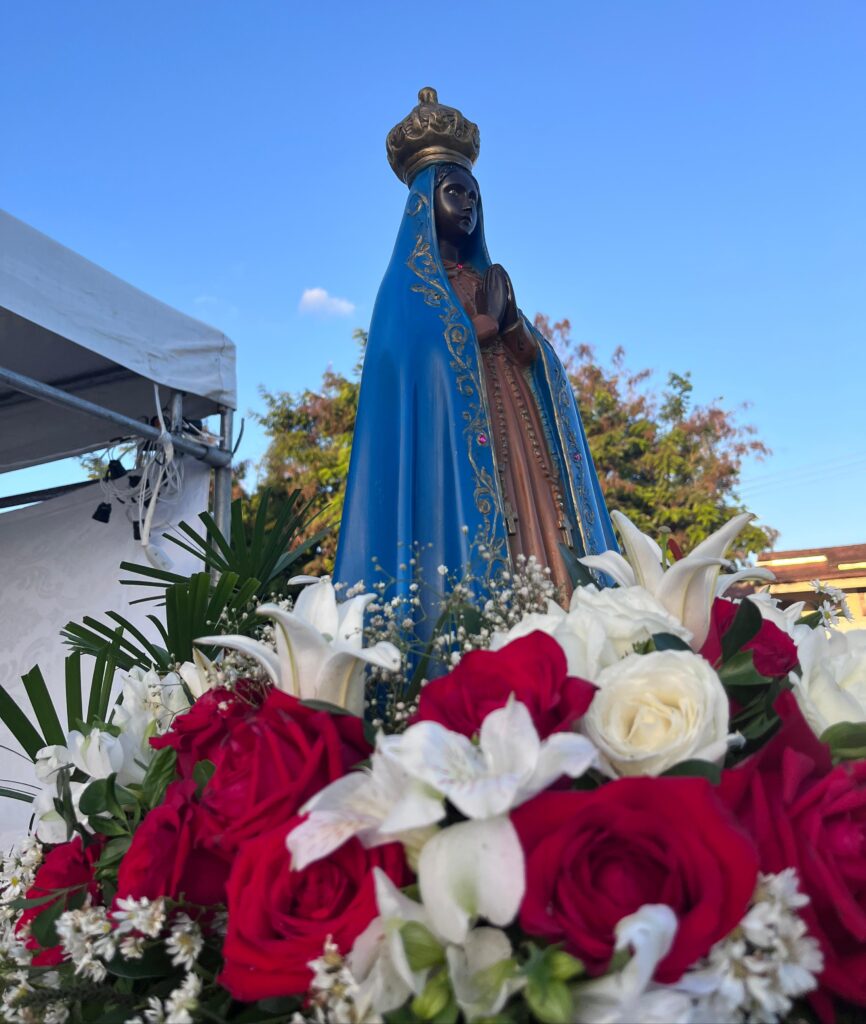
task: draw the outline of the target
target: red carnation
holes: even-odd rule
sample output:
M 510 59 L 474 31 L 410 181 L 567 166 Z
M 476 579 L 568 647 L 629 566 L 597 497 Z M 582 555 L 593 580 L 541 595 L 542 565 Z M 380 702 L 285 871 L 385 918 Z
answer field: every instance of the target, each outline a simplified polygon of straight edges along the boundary
M 93 904 L 101 905 L 101 894 L 94 877 L 94 869 L 104 844 L 104 837 L 98 836 L 84 849 L 81 836 L 77 835 L 70 841 L 57 846 L 49 852 L 36 872 L 33 884 L 25 895 L 27 899 L 46 897 L 57 890 L 74 890 L 58 894 L 57 899 L 24 910 L 16 925 L 16 932 L 20 932 L 36 918 L 49 909 L 60 899 L 66 899 L 83 890 L 89 895 Z M 27 949 L 37 951 L 32 961 L 35 966 L 54 966 L 63 961 L 63 951 L 60 945 L 43 949 L 32 935 L 25 942 Z
M 539 735 L 543 739 L 555 732 L 569 730 L 587 710 L 595 692 L 595 686 L 582 679 L 568 676 L 566 657 L 560 646 L 550 635 L 537 631 L 511 642 L 498 651 L 477 651 L 468 653 L 451 673 L 429 683 L 423 688 L 415 721 L 435 721 L 454 731 L 470 737 L 477 733 L 487 715 L 492 711 L 505 706 L 511 693 L 528 708 Z
M 387 844 L 368 851 L 353 838 L 331 854 L 300 871 L 293 871 L 285 837 L 303 819 L 299 819 L 247 842 L 238 852 L 228 886 L 229 925 L 223 951 L 225 965 L 219 980 L 234 997 L 244 1001 L 306 993 L 313 975 L 307 963 L 321 957 L 329 936 L 343 954 L 349 953 L 356 939 L 377 914 L 373 869 L 379 867 L 400 887 L 410 880 L 400 844 Z
M 761 627 L 755 637 L 743 645 L 743 649 L 752 651 L 755 668 L 762 675 L 769 677 L 786 676 L 798 663 L 797 648 L 792 638 L 769 619 L 762 619 Z M 714 666 L 718 666 L 721 659 L 723 637 L 732 626 L 740 605 L 726 598 L 716 598 L 712 608 L 710 628 L 707 639 L 700 653 Z
M 613 955 L 616 923 L 646 904 L 668 904 L 677 915 L 678 926 L 673 946 L 656 971 L 656 980 L 663 983 L 676 982 L 685 970 L 735 927 L 748 907 L 757 879 L 757 852 L 747 835 L 738 827 L 712 787 L 702 778 L 640 778 L 613 781 L 592 792 L 545 792 L 511 814 L 526 854 L 526 892 L 520 911 L 520 924 L 527 933 L 565 946 L 566 950 L 585 962 L 590 973 L 602 973 Z
M 811 899 L 801 911 L 810 929 L 821 945 L 826 964 L 820 979 L 823 992 L 815 1002 L 826 1019 L 832 1019 L 827 993 L 833 993 L 859 1005 L 866 1005 L 866 789 L 866 761 L 833 766 L 828 747 L 814 736 L 791 693 L 784 693 L 774 705 L 784 724 L 769 744 L 735 768 L 724 773 L 720 793 L 752 835 L 759 850 L 761 870 L 777 873 L 790 865 L 798 870 L 801 888 Z

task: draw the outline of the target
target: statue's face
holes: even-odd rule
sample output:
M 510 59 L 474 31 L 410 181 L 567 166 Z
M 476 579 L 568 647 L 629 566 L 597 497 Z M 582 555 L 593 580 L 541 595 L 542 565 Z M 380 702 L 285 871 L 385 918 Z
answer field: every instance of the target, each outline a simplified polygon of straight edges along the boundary
M 474 230 L 478 221 L 478 207 L 479 197 L 477 184 L 471 174 L 459 168 L 451 171 L 444 177 L 435 190 L 435 217 L 437 236 L 459 246 Z

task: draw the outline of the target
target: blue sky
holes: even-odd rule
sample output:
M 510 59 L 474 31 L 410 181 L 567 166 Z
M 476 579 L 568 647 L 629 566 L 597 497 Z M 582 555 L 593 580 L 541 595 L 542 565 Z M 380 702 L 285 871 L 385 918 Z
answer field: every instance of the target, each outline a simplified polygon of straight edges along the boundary
M 238 345 L 241 413 L 261 407 L 257 386 L 292 391 L 316 386 L 326 365 L 347 371 L 356 358 L 351 329 L 366 325 L 397 229 L 405 193 L 384 159 L 384 137 L 426 83 L 480 124 L 483 146 L 478 164 L 490 254 L 510 271 L 522 309 L 571 319 L 575 340 L 595 345 L 602 358 L 622 344 L 631 366 L 692 372 L 697 399 L 752 404 L 745 415 L 775 454 L 743 473 L 743 497 L 788 547 L 866 542 L 866 188 L 866 5 L 861 1 L 618 0 L 517 3 L 480 1 L 441 7 L 384 2 L 299 4 L 274 0 L 150 0 L 146 3 L 32 1 L 0 4 L 2 144 L 0 206 L 157 297 L 224 330 Z M 69 479 L 75 468 L 55 466 L 0 478 L 0 494 Z M 302 292 L 318 287 L 355 308 L 327 315 L 299 310 Z M 248 421 L 240 456 L 257 459 L 265 446 L 261 431 Z

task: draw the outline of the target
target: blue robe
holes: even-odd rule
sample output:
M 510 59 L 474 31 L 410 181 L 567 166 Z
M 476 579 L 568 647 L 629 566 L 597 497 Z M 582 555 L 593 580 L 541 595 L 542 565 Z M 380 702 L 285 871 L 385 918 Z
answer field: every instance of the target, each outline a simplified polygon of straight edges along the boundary
M 350 586 L 362 580 L 368 588 L 380 578 L 389 582 L 388 596 L 406 596 L 421 569 L 419 635 L 429 635 L 447 582 L 438 567 L 460 576 L 467 567 L 481 581 L 510 566 L 502 497 L 477 339 L 471 322 L 450 286 L 436 240 L 433 200 L 436 166 L 428 166 L 413 180 L 393 254 L 377 297 L 368 338 L 334 578 Z M 568 376 L 549 342 L 527 323 L 541 350 L 531 369 L 533 389 L 562 481 L 579 556 L 617 547 Z M 479 217 L 463 260 L 482 273 L 490 264 L 483 233 L 483 217 L 479 201 Z

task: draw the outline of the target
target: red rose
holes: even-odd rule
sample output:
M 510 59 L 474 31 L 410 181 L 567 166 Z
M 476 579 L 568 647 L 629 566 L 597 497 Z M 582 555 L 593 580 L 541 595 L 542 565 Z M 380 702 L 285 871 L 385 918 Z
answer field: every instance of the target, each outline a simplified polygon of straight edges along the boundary
M 201 797 L 201 804 L 217 825 L 209 844 L 229 861 L 238 845 L 286 822 L 297 813 L 306 801 L 370 755 L 371 749 L 365 738 L 361 718 L 312 709 L 279 690 L 271 689 L 260 708 L 234 721 L 221 745 L 216 769 Z
M 222 688 L 206 691 L 189 710 L 175 717 L 168 732 L 149 741 L 154 749 L 170 747 L 176 751 L 178 775 L 182 778 L 191 780 L 195 764 L 205 759 L 217 764 L 221 760 L 227 739 L 238 722 L 255 713 L 263 701 L 265 691 L 261 684 L 241 679 L 235 691 Z
M 511 813 L 526 855 L 526 892 L 520 912 L 520 923 L 526 933 L 564 944 L 568 951 L 585 962 L 590 973 L 602 973 L 613 955 L 615 924 L 645 904 L 668 904 L 678 916 L 678 927 L 673 946 L 656 971 L 656 980 L 663 983 L 676 982 L 685 970 L 735 927 L 747 909 L 757 880 L 757 854 L 749 838 L 737 826 L 708 782 L 694 778 L 638 778 L 613 781 L 592 792 L 543 793 Z
M 756 670 L 761 674 L 768 677 L 786 676 L 798 663 L 797 647 L 791 637 L 770 620 L 764 619 L 756 636 L 743 645 L 743 649 L 753 651 L 753 659 Z M 722 650 L 722 639 L 731 627 L 740 607 L 734 602 L 724 598 L 716 598 L 712 608 L 710 628 L 707 639 L 700 653 L 715 667 L 720 663 Z
M 357 937 L 377 914 L 373 868 L 380 867 L 399 887 L 409 881 L 401 845 L 389 844 L 368 850 L 352 838 L 332 854 L 300 871 L 291 871 L 291 858 L 285 842 L 288 834 L 302 819 L 297 819 L 246 843 L 237 854 L 228 887 L 228 930 L 223 949 L 225 964 L 219 980 L 234 998 L 245 1001 L 307 993 L 312 975 L 307 963 L 322 956 L 329 935 L 343 955 L 350 951 Z
M 26 894 L 27 900 L 44 897 L 59 889 L 86 890 L 95 905 L 101 904 L 101 894 L 94 877 L 94 866 L 102 851 L 105 839 L 99 835 L 84 849 L 81 836 L 75 836 L 72 840 L 57 846 L 49 852 L 36 872 L 33 884 Z M 38 951 L 32 961 L 35 966 L 52 966 L 62 963 L 63 951 L 60 945 L 43 949 L 34 937 L 30 935 L 25 944 L 28 949 Z M 16 932 L 20 932 L 28 924 L 55 904 L 56 899 L 38 906 L 24 909 L 16 925 Z M 66 898 L 67 894 L 60 894 L 57 899 Z M 76 895 L 70 891 L 69 896 Z
M 210 816 L 194 798 L 196 784 L 192 781 L 176 781 L 168 787 L 164 801 L 145 816 L 119 866 L 117 896 L 154 899 L 161 896 L 177 899 L 183 896 L 191 903 L 206 905 L 225 902 L 225 888 L 230 866 L 223 857 L 207 847 L 216 827 Z
M 419 708 L 414 721 L 434 720 L 454 731 L 470 737 L 478 732 L 485 717 L 492 711 L 505 706 L 510 695 L 525 704 L 542 739 L 555 732 L 568 730 L 587 711 L 596 688 L 587 681 L 567 675 L 566 657 L 559 644 L 547 634 L 539 631 L 513 641 L 498 651 L 478 651 L 467 654 L 452 672 L 427 684 L 421 692 Z
M 735 768 L 724 773 L 720 793 L 754 837 L 759 852 L 762 871 L 777 872 L 791 866 L 798 870 L 801 889 L 810 897 L 810 903 L 800 911 L 823 951 L 826 965 L 820 979 L 822 989 L 815 1006 L 830 1020 L 828 992 L 860 1005 L 866 1005 L 866 762 L 846 763 L 833 768 L 828 747 L 819 741 L 803 718 L 792 693 L 784 693 L 774 704 L 782 719 L 782 728 L 766 746 Z

